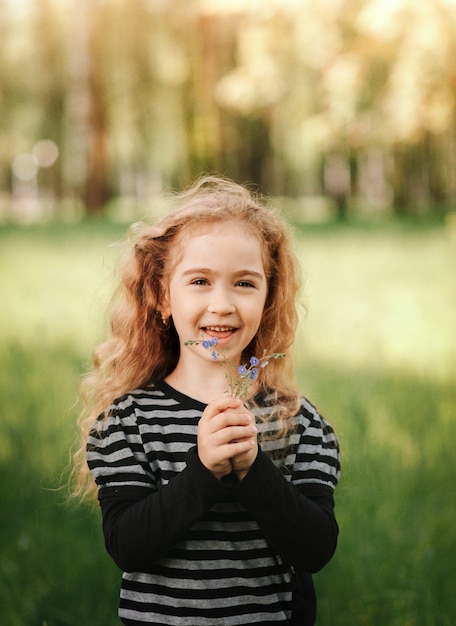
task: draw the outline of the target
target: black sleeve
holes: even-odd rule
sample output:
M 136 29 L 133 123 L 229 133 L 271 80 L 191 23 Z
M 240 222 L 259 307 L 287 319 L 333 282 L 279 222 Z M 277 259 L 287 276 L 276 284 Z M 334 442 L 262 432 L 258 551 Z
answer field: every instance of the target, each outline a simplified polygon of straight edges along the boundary
M 189 450 L 186 457 L 187 467 L 167 484 L 156 491 L 138 486 L 102 487 L 99 491 L 99 499 L 102 511 L 103 527 L 106 549 L 120 569 L 124 571 L 138 571 L 147 572 L 151 562 L 180 540 L 189 528 L 197 521 L 216 503 L 223 499 L 231 487 L 229 483 L 217 480 L 203 465 L 198 458 L 195 447 Z
M 202 465 L 195 446 L 187 452 L 185 469 L 157 491 L 138 486 L 102 487 L 99 492 L 106 549 L 121 570 L 148 572 L 150 563 L 169 549 L 215 504 L 220 501 L 230 492 L 256 520 L 268 540 L 285 561 L 299 570 L 310 572 L 319 571 L 331 557 L 336 547 L 338 528 L 333 514 L 334 505 L 332 489 L 323 485 L 311 484 L 296 486 L 288 482 L 265 454 L 260 450 L 252 467 L 242 482 L 233 481 L 233 476 L 219 481 Z
M 334 513 L 333 488 L 320 483 L 304 483 L 295 485 L 288 481 L 265 453 L 260 450 L 257 457 L 246 477 L 233 489 L 233 494 L 258 523 L 268 541 L 288 564 L 292 565 L 299 571 L 314 573 L 320 570 L 331 558 L 336 548 L 338 533 L 338 528 Z

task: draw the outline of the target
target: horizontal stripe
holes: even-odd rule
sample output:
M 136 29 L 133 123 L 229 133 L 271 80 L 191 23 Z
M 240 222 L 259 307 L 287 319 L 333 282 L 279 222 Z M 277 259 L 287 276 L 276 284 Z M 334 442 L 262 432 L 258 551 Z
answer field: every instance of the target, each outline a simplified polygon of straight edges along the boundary
M 240 576 L 238 570 L 228 579 L 222 578 L 202 579 L 198 576 L 194 576 L 185 578 L 168 578 L 163 576 L 155 575 L 152 580 L 150 575 L 144 573 L 124 574 L 123 589 L 142 591 L 142 593 L 163 593 L 178 594 L 182 589 L 201 590 L 205 592 L 214 590 L 223 594 L 229 594 L 231 590 L 244 589 L 248 592 L 258 587 L 260 595 L 268 585 L 274 585 L 287 584 L 291 577 L 289 574 L 284 576 L 283 573 L 278 573 L 275 577 L 267 576 L 262 576 L 257 573 L 250 578 L 246 576 Z M 284 565 L 283 572 L 288 572 L 288 568 Z
M 197 602 L 201 601 L 210 600 L 216 597 L 218 606 L 231 606 L 239 603 L 237 598 L 242 598 L 242 602 L 248 604 L 261 602 L 262 597 L 266 598 L 266 603 L 270 605 L 270 599 L 271 593 L 285 601 L 288 593 L 288 585 L 282 581 L 280 584 L 266 584 L 260 587 L 250 588 L 246 588 L 243 584 L 238 586 L 212 588 L 178 587 L 171 588 L 169 585 L 155 585 L 149 589 L 141 591 L 141 602 L 147 603 L 152 602 L 156 602 L 161 598 L 163 602 L 172 606 L 178 606 L 182 605 L 182 600 L 186 601 L 188 600 Z M 122 591 L 122 597 L 137 603 L 137 589 L 131 590 L 125 587 Z
M 119 616 L 134 620 L 141 624 L 145 623 L 157 625 L 177 625 L 202 626 L 206 624 L 216 626 L 237 625 L 244 626 L 248 624 L 266 624 L 271 623 L 277 625 L 290 623 L 286 616 L 291 613 L 291 605 L 278 603 L 270 606 L 259 603 L 248 604 L 249 610 L 239 619 L 237 606 L 235 605 L 225 607 L 218 605 L 209 610 L 205 610 L 198 606 L 187 608 L 183 616 L 182 607 L 163 606 L 160 602 L 138 605 L 126 599 L 121 599 Z

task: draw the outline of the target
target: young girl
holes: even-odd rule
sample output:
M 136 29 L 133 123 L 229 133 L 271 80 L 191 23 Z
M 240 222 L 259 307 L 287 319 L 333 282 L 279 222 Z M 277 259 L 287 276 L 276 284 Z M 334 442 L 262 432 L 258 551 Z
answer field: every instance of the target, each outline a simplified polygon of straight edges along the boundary
M 286 224 L 241 186 L 215 177 L 206 177 L 179 198 L 179 207 L 154 226 L 142 226 L 126 261 L 111 316 L 111 337 L 94 352 L 95 369 L 84 385 L 92 390 L 93 403 L 82 424 L 88 467 L 96 485 L 101 508 L 106 549 L 123 573 L 119 613 L 123 624 L 218 626 L 257 624 L 314 625 L 316 600 L 311 574 L 321 569 L 335 552 L 338 530 L 334 514 L 333 492 L 339 477 L 338 442 L 331 427 L 296 389 L 291 373 L 292 357 L 278 358 L 292 346 L 297 318 L 295 302 L 299 284 L 297 267 Z M 82 466 L 79 489 L 89 491 L 87 466 Z

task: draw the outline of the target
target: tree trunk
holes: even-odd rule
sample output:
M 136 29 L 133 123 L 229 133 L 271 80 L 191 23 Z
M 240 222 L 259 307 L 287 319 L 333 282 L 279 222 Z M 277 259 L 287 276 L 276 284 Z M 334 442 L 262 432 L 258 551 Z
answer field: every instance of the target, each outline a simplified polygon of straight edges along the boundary
M 86 83 L 89 109 L 88 116 L 88 167 L 84 193 L 86 209 L 89 214 L 95 214 L 101 211 L 109 198 L 106 138 L 106 116 L 103 98 L 103 90 L 102 79 L 103 71 L 99 36 L 100 30 L 96 25 L 96 13 L 92 18 L 88 45 L 89 51 L 89 66 Z

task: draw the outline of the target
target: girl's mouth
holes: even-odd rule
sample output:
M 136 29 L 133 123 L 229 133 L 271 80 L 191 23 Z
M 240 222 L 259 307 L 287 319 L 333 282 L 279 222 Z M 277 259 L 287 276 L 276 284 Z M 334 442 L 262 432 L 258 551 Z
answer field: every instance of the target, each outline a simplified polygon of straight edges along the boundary
M 211 338 L 217 337 L 218 340 L 228 339 L 237 329 L 233 327 L 225 326 L 208 326 L 201 329 L 204 334 Z

